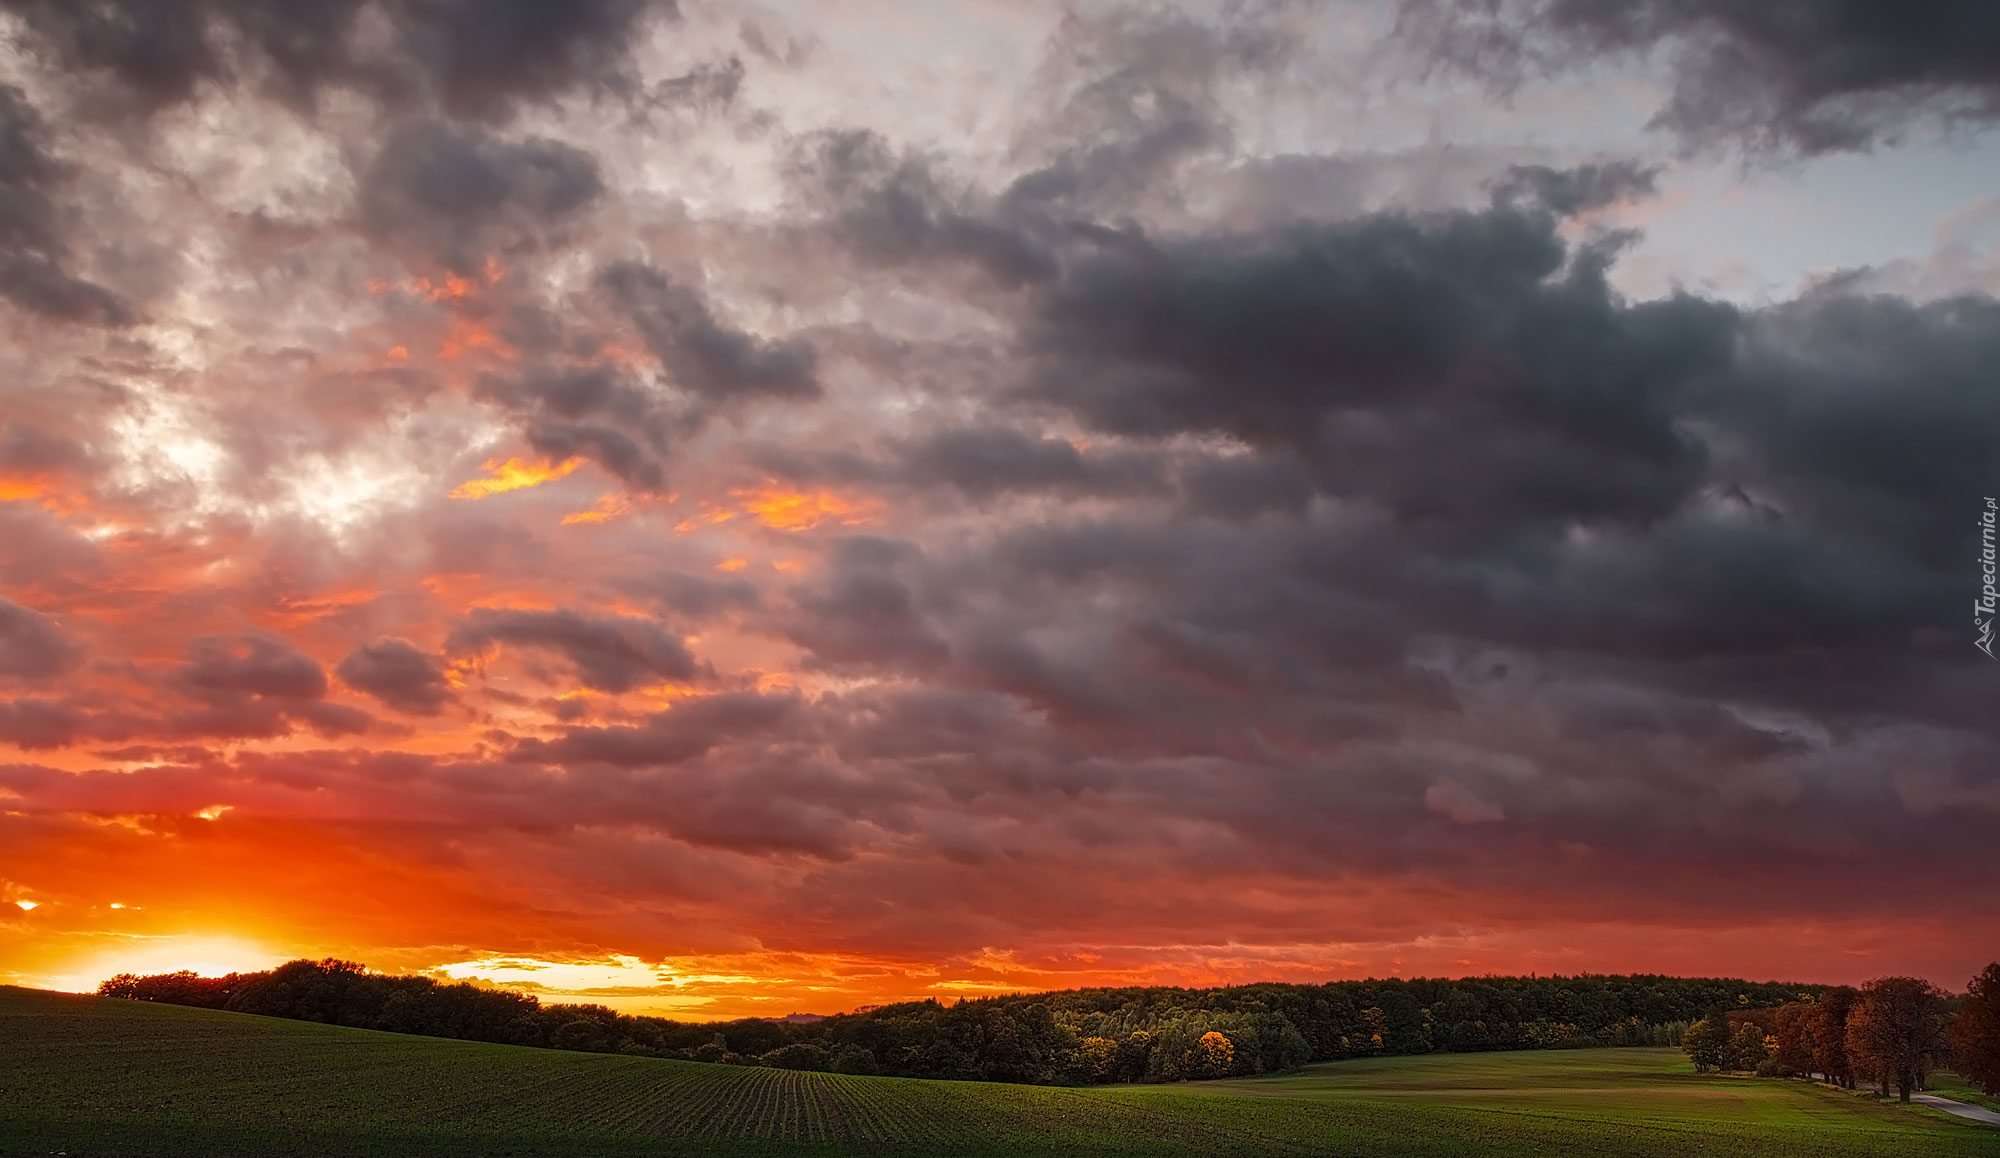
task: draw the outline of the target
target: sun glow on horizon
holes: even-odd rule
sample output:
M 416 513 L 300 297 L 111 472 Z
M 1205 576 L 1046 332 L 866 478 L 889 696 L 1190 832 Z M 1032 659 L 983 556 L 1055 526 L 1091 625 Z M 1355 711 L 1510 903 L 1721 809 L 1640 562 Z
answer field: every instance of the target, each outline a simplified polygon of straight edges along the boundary
M 104 951 L 76 960 L 59 973 L 21 976 L 18 980 L 23 984 L 65 992 L 91 993 L 104 981 L 120 973 L 146 975 L 190 971 L 206 977 L 270 969 L 290 958 L 245 938 L 191 934 L 135 938 L 129 946 Z

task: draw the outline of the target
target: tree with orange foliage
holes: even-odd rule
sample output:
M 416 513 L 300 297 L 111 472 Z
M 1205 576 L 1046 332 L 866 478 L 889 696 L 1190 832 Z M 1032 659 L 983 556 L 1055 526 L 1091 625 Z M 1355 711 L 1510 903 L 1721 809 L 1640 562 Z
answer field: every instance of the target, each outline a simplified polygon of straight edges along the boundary
M 1901 1101 L 1908 1102 L 1936 1060 L 1947 1051 L 1944 1029 L 1945 993 L 1926 980 L 1908 977 L 1883 977 L 1869 982 L 1860 989 L 1859 999 L 1848 1020 L 1846 1046 L 1856 1072 L 1876 1081 L 1885 1097 L 1893 1084 Z
M 1950 1027 L 1953 1063 L 1957 1072 L 1989 1095 L 2000 1095 L 2000 962 L 1993 962 L 1968 983 L 1968 999 Z
M 1773 1059 L 1782 1075 L 1789 1076 L 1809 1073 L 1815 1068 L 1812 1050 L 1812 1032 L 1817 1013 L 1811 1003 L 1791 1002 L 1780 1006 L 1773 1012 L 1775 1047 Z
M 1211 1030 L 1203 1034 L 1197 1042 L 1196 1055 L 1196 1069 L 1203 1077 L 1220 1077 L 1228 1074 L 1234 1063 L 1235 1050 L 1230 1038 L 1219 1032 Z

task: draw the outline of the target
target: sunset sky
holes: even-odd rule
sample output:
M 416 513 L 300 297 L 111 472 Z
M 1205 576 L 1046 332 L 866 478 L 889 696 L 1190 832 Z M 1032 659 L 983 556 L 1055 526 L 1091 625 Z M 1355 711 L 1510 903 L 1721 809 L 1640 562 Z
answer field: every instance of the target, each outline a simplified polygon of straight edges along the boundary
M 2000 952 L 2000 666 L 1977 649 L 1981 518 L 2000 475 L 2000 4 L 1726 0 L 1092 3 L 847 0 L 0 0 L 0 982 L 85 990 L 116 971 L 226 971 L 327 954 L 697 1019 L 1084 985 L 1612 970 L 1841 982 L 1912 971 L 1954 988 Z

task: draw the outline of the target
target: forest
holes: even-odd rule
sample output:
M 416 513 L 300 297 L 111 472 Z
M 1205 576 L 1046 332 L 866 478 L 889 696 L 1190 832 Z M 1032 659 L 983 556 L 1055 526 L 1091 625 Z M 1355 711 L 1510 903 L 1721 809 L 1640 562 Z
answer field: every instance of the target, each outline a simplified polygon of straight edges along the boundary
M 1679 1045 L 1690 1024 L 1731 1010 L 1785 1008 L 1815 1001 L 1827 987 L 1649 975 L 1490 977 L 1460 980 L 1398 979 L 1207 988 L 1107 988 L 883 1005 L 810 1021 L 759 1019 L 704 1024 L 620 1013 L 600 1005 L 544 1004 L 531 994 L 422 976 L 373 973 L 354 961 L 295 960 L 268 971 L 203 977 L 187 972 L 146 976 L 118 975 L 99 986 L 104 995 L 443 1037 L 545 1047 L 831 1072 L 1053 1084 L 1175 1081 L 1279 1072 L 1315 1062 L 1374 1055 L 1631 1045 Z

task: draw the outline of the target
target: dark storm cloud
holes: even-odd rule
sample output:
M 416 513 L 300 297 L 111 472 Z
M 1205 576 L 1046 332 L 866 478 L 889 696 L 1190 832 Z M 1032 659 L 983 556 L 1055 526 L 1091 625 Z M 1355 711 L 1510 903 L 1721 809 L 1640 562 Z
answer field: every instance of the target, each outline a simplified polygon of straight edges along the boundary
M 1300 510 L 1302 485 L 1388 516 L 1239 547 L 1268 556 L 1271 573 L 1381 601 L 1431 629 L 1526 646 L 1580 647 L 1626 658 L 1759 655 L 1768 674 L 1786 670 L 1780 653 L 1799 646 L 1906 653 L 1916 632 L 1943 627 L 1966 538 L 1965 502 L 1995 486 L 1992 439 L 2000 414 L 1982 375 L 2000 348 L 2000 312 L 1984 298 L 1922 305 L 1830 293 L 1752 315 L 1687 297 L 1627 304 L 1609 290 L 1590 251 L 1565 249 L 1549 216 L 1498 209 L 1429 219 L 1378 217 L 1321 229 L 1155 246 L 1084 264 L 1048 293 L 1028 346 L 1040 358 L 1040 393 L 1101 428 L 1130 435 L 1224 434 L 1248 442 L 1254 453 L 1192 471 L 1183 486 L 1199 497 L 1218 468 L 1272 485 L 1283 509 Z M 1883 692 L 1907 668 L 1883 660 L 1870 683 Z M 1757 663 L 1729 677 L 1747 690 Z
M 1864 541 L 1895 544 L 1896 554 L 1947 567 L 1964 544 L 1964 517 L 1947 496 L 1991 495 L 2000 480 L 1995 431 L 2000 431 L 2000 393 L 1993 390 L 1993 367 L 2000 358 L 2000 302 L 1979 295 L 1919 304 L 1890 296 L 1850 296 L 1835 287 L 1762 312 L 1728 391 L 1717 391 L 1708 407 L 1744 440 L 1741 460 L 1732 465 L 1733 481 L 1740 481 L 1799 520 L 1853 527 Z
M 437 715 L 454 697 L 442 667 L 435 659 L 407 641 L 393 638 L 362 645 L 345 657 L 335 669 L 342 682 L 396 710 L 415 715 Z
M 1878 140 L 1893 139 L 1922 117 L 1989 122 L 2000 117 L 2000 10 L 1985 0 L 1926 0 L 1915 4 L 1874 0 L 1405 0 L 1406 29 L 1453 62 L 1499 78 L 1517 79 L 1528 70 L 1566 68 L 1610 54 L 1637 55 L 1665 46 L 1674 67 L 1674 91 L 1653 122 L 1695 142 L 1725 137 L 1813 154 L 1866 148 Z
M 129 308 L 110 291 L 69 272 L 70 247 L 59 206 L 67 180 L 66 169 L 49 154 L 49 132 L 46 121 L 18 87 L 0 84 L 0 295 L 18 306 L 50 318 L 66 321 L 121 324 L 133 320 Z
M 353 87 L 402 108 L 433 106 L 452 116 L 497 120 L 523 100 L 547 99 L 574 90 L 623 96 L 635 93 L 629 57 L 648 19 L 677 16 L 673 0 L 314 0 L 6 0 L 6 6 L 25 22 L 30 47 L 64 71 L 96 84 L 89 103 L 151 113 L 195 97 L 203 85 L 261 80 L 281 95 L 304 104 L 329 87 Z M 386 38 L 364 29 L 364 15 L 380 20 Z
M 82 651 L 54 620 L 32 609 L 0 597 L 0 675 L 31 680 L 45 680 L 73 670 L 82 661 Z
M 560 227 L 602 195 L 603 187 L 594 157 L 562 142 L 536 138 L 513 142 L 436 122 L 422 122 L 402 128 L 389 138 L 362 179 L 358 210 L 366 227 L 379 238 L 435 253 L 447 266 L 462 272 L 478 271 L 488 258 L 546 244 Z
M 638 328 L 674 386 L 706 404 L 717 406 L 760 398 L 810 402 L 821 395 L 814 348 L 800 340 L 766 340 L 719 320 L 701 294 L 647 265 L 623 261 L 606 269 L 599 278 L 606 292 Z
M 1626 307 L 1608 290 L 1598 254 L 1566 251 L 1547 215 L 1502 210 L 1418 218 L 1384 215 L 1318 228 L 1129 249 L 1079 266 L 1045 297 L 1028 346 L 1041 357 L 1041 393 L 1103 429 L 1126 434 L 1216 433 L 1305 453 L 1326 492 L 1370 498 L 1412 518 L 1655 518 L 1674 510 L 1699 480 L 1704 449 L 1676 425 L 1675 398 L 1695 381 L 1726 366 L 1737 323 L 1730 309 L 1685 298 Z
M 708 668 L 695 660 L 682 640 L 654 621 L 637 617 L 561 610 L 506 610 L 476 609 L 451 631 L 445 650 L 453 654 L 476 653 L 497 644 L 557 652 L 570 662 L 585 687 L 618 694 L 654 682 L 691 680 L 707 674 Z

